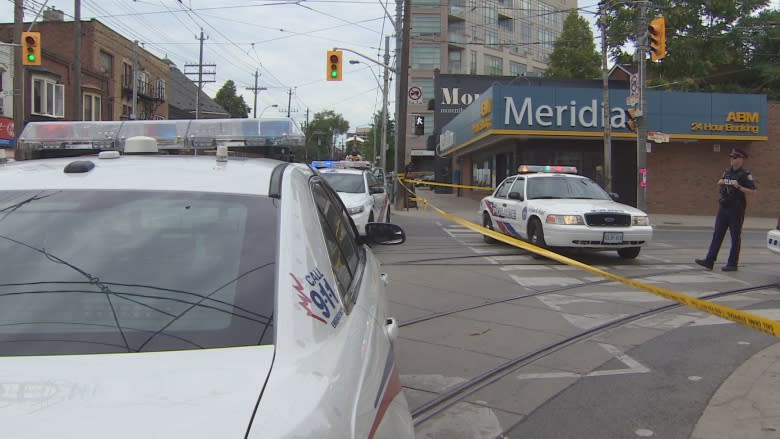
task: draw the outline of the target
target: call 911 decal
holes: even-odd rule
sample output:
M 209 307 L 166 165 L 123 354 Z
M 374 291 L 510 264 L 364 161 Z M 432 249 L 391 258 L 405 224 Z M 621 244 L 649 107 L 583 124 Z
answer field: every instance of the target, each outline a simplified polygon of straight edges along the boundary
M 299 300 L 299 305 L 306 311 L 307 315 L 324 324 L 328 324 L 334 328 L 337 327 L 344 315 L 344 309 L 337 295 L 326 278 L 319 269 L 314 269 L 304 277 L 306 284 L 305 286 L 294 274 L 290 273 L 294 283 L 293 287 L 297 292 Z

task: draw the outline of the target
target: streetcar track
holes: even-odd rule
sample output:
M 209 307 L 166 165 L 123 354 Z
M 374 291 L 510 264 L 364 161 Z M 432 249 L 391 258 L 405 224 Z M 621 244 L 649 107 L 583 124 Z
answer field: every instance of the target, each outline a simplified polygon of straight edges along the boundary
M 595 335 L 640 319 L 684 306 L 679 303 L 673 303 L 648 309 L 613 320 L 565 338 L 504 362 L 447 390 L 411 411 L 412 416 L 415 427 L 446 411 L 449 407 L 462 401 L 474 393 L 496 382 L 517 370 L 531 364 L 565 348 L 590 338 Z M 706 300 L 771 288 L 780 288 L 780 284 L 774 282 L 766 284 L 735 289 L 708 294 L 698 298 Z M 500 438 L 520 424 L 521 420 L 506 429 L 496 437 Z M 550 293 L 554 290 L 547 290 L 533 295 Z M 583 286 L 582 285 L 563 287 L 557 290 Z

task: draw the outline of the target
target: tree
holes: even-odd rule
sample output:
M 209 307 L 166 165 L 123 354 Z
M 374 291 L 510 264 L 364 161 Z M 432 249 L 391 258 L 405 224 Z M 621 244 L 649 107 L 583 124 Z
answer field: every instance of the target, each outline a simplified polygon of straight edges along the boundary
M 751 41 L 750 22 L 756 20 L 755 14 L 769 5 L 769 0 L 718 1 L 702 0 L 658 0 L 653 3 L 653 8 L 647 13 L 648 19 L 662 14 L 666 21 L 666 56 L 663 61 L 656 63 L 648 62 L 648 83 L 662 88 L 689 91 L 750 91 L 755 74 L 740 74 L 754 68 L 753 63 L 760 62 L 749 57 L 756 45 Z M 608 30 L 610 54 L 615 58 L 626 58 L 625 48 L 631 43 L 636 44 L 638 8 L 625 2 L 608 1 L 605 18 Z
M 372 162 L 378 165 L 381 161 L 377 159 L 379 157 L 381 148 L 381 135 L 382 129 L 381 125 L 382 119 L 381 110 L 373 114 L 371 127 L 366 136 L 366 142 L 361 145 L 361 153 L 364 157 L 368 157 Z M 385 160 L 388 168 L 394 168 L 394 129 L 395 122 L 390 119 L 388 114 L 387 123 L 387 147 Z
M 593 35 L 587 21 L 574 10 L 568 15 L 564 22 L 561 35 L 555 42 L 553 52 L 550 54 L 548 68 L 543 74 L 548 77 L 579 79 L 592 79 L 600 77 L 601 71 L 600 55 L 595 49 Z
M 227 80 L 221 89 L 216 93 L 214 101 L 220 105 L 229 113 L 231 118 L 247 118 L 250 111 L 250 109 L 244 101 L 243 96 L 238 96 L 236 93 L 236 88 L 235 83 L 231 80 Z
M 334 143 L 337 137 L 346 133 L 349 128 L 349 123 L 345 120 L 341 114 L 337 114 L 331 110 L 326 110 L 314 114 L 313 118 L 306 128 L 306 137 L 308 156 L 312 159 L 324 159 L 328 158 L 337 159 L 343 158 L 344 151 L 338 151 Z

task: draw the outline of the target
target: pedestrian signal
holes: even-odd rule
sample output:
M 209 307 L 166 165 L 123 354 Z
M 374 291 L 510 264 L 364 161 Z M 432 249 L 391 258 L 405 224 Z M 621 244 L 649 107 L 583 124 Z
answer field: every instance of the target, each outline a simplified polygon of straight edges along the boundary
M 41 57 L 40 32 L 22 32 L 22 36 L 21 40 L 22 44 L 22 57 L 23 65 L 30 65 L 37 66 L 41 65 Z
M 424 122 L 424 118 L 425 117 L 417 115 L 419 116 L 415 116 L 415 125 L 414 134 L 417 135 L 423 135 L 424 133 L 425 124 Z
M 343 52 L 339 50 L 328 50 L 326 56 L 326 79 L 329 81 L 342 81 L 342 74 Z
M 664 59 L 666 51 L 665 18 L 662 15 L 653 19 L 648 27 L 648 33 L 651 57 L 651 61 L 658 61 Z

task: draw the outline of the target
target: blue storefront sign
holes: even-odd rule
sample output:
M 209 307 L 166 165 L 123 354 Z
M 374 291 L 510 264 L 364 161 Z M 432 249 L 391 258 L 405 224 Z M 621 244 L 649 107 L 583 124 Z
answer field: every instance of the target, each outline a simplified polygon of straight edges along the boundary
M 487 90 L 441 130 L 439 154 L 446 155 L 494 135 L 521 135 L 529 137 L 562 137 L 593 138 L 603 136 L 602 90 L 597 88 L 553 87 L 537 87 L 495 84 Z M 648 92 L 648 130 L 669 134 L 672 140 L 767 140 L 767 101 L 765 95 L 669 92 Z M 626 89 L 616 89 L 609 92 L 610 105 L 609 118 L 613 137 L 626 139 L 635 138 L 636 134 L 625 128 L 628 117 L 626 102 L 630 92 Z

